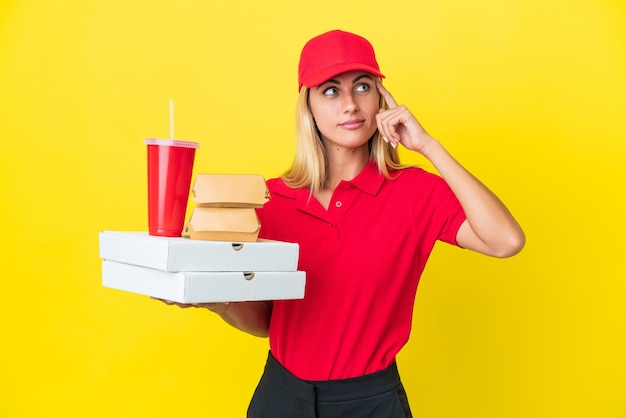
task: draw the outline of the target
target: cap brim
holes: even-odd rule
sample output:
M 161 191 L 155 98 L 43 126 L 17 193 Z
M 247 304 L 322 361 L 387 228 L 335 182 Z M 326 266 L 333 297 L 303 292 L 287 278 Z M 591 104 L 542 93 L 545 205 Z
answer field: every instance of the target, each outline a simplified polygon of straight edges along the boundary
M 377 69 L 363 64 L 355 63 L 342 63 L 337 65 L 328 67 L 302 80 L 302 85 L 311 88 L 319 85 L 332 78 L 333 77 L 348 71 L 364 71 L 385 79 L 385 76 Z

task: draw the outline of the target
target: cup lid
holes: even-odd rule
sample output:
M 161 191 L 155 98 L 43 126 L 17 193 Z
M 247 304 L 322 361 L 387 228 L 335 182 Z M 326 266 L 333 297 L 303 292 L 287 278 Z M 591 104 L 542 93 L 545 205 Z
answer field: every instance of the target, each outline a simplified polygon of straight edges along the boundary
M 176 147 L 191 148 L 199 148 L 199 143 L 195 142 L 167 139 L 160 139 L 148 138 L 143 141 L 144 144 L 149 145 L 172 146 Z

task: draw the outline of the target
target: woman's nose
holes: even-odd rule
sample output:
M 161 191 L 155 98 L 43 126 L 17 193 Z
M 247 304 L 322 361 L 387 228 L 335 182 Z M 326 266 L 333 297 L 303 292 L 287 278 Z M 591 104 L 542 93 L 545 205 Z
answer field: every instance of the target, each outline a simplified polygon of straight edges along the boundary
M 345 112 L 352 112 L 358 110 L 358 104 L 353 95 L 351 94 L 345 94 L 343 97 L 343 107 Z

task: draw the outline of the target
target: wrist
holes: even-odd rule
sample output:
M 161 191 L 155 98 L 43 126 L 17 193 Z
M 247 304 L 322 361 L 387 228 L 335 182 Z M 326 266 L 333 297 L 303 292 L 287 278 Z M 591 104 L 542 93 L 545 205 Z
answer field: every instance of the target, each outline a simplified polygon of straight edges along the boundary
M 441 151 L 442 147 L 441 143 L 435 139 L 429 136 L 427 141 L 425 141 L 423 145 L 419 151 L 423 156 L 430 160 L 434 157 L 436 157 L 437 153 Z

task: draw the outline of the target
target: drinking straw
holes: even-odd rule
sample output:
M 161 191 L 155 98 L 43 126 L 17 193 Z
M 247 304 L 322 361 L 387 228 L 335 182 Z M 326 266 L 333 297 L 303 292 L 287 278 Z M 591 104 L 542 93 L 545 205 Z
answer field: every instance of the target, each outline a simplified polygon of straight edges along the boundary
M 170 137 L 173 141 L 174 139 L 174 108 L 173 99 L 170 99 L 169 103 L 170 109 Z

